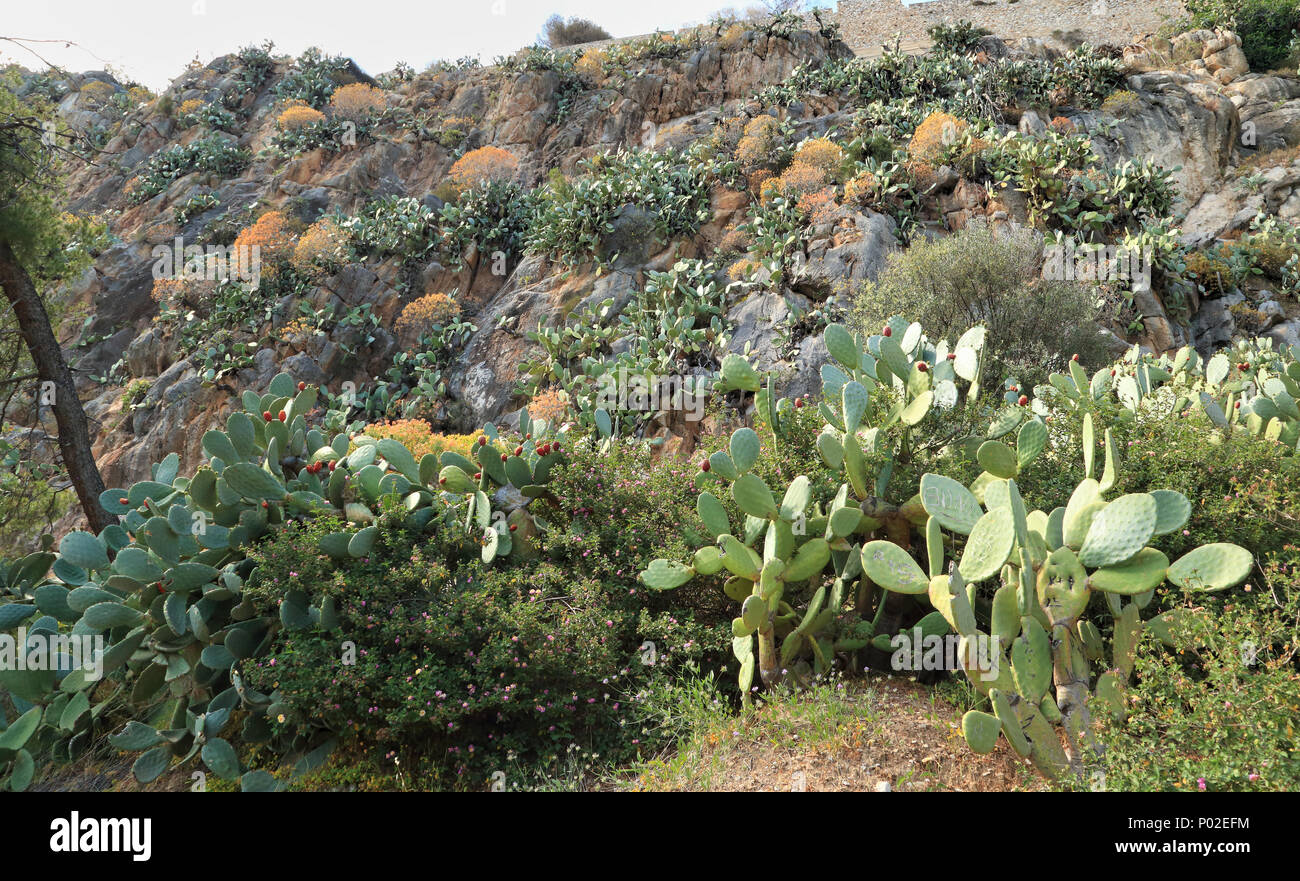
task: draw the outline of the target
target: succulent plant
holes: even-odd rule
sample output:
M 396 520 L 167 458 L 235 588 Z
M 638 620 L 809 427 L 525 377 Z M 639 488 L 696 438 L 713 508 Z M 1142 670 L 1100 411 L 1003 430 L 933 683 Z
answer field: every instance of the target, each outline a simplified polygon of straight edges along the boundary
M 1245 432 L 1275 441 L 1294 453 L 1300 446 L 1300 347 L 1284 345 L 1275 352 L 1271 338 L 1262 338 L 1240 342 L 1205 361 L 1189 346 L 1168 357 L 1142 354 L 1136 345 L 1119 363 L 1098 371 L 1089 379 L 1072 361 L 1070 375 L 1053 374 L 1049 380 L 1063 406 L 1094 412 L 1102 401 L 1118 402 L 1122 416 L 1141 412 L 1175 418 L 1188 411 L 1201 410 L 1220 430 Z
M 885 499 L 895 460 L 908 455 L 914 433 L 933 412 L 977 400 L 985 333 L 981 326 L 968 331 L 951 350 L 945 341 L 932 346 L 918 326 L 895 317 L 883 333 L 861 341 L 839 324 L 828 325 L 823 336 L 834 362 L 822 368 L 823 398 L 818 410 L 827 422 L 816 444 L 826 465 L 843 479 L 834 498 L 813 500 L 810 479 L 803 474 L 791 481 L 780 500 L 752 469 L 760 454 L 760 438 L 750 427 L 736 430 L 727 451 L 715 452 L 695 480 L 702 490 L 697 507 L 699 518 L 717 545 L 699 548 L 689 564 L 656 559 L 641 575 L 652 589 L 674 589 L 698 574 L 730 573 L 723 590 L 742 607 L 733 624 L 733 651 L 740 664 L 741 690 L 748 696 L 756 667 L 762 684 L 771 687 L 793 669 L 799 678 L 829 670 L 837 653 L 852 653 L 871 646 L 884 652 L 908 608 L 925 596 L 929 581 L 909 554 L 914 531 L 928 522 L 918 493 L 900 506 Z M 1014 475 L 1043 451 L 1047 428 L 1017 405 L 997 412 L 986 435 L 966 441 L 987 469 L 979 485 Z M 718 389 L 754 392 L 778 435 L 781 417 L 793 407 L 788 399 L 771 406 L 773 388 L 743 357 L 733 354 L 722 359 Z M 733 525 L 720 499 L 708 488 L 722 483 L 745 520 Z M 921 621 L 924 632 L 947 632 L 942 618 L 932 612 Z M 864 425 L 874 395 L 881 421 L 871 428 Z M 996 439 L 1021 426 L 1015 450 Z M 801 590 L 812 595 L 801 611 L 794 608 Z M 868 463 L 883 458 L 885 464 L 873 473 Z M 853 614 L 843 615 L 844 602 L 852 599 Z M 822 584 L 828 566 L 833 582 Z
M 217 776 L 240 779 L 245 790 L 278 786 L 265 772 L 245 770 L 223 733 L 237 711 L 245 715 L 241 738 L 249 744 L 268 740 L 280 700 L 243 684 L 240 662 L 265 652 L 279 628 L 336 627 L 338 618 L 329 598 L 314 607 L 305 591 L 290 588 L 282 599 L 278 617 L 259 617 L 242 590 L 254 567 L 245 552 L 254 541 L 290 520 L 332 513 L 352 528 L 323 536 L 320 550 L 339 558 L 365 556 L 378 538 L 381 499 L 401 499 L 407 529 L 427 529 L 434 520 L 464 522 L 466 546 L 490 562 L 500 556 L 531 553 L 531 539 L 546 524 L 527 509 L 534 499 L 545 496 L 548 473 L 562 457 L 560 435 L 552 435 L 544 421 L 521 417 L 522 440 L 510 456 L 488 441 L 475 448 L 478 465 L 454 453 L 427 454 L 419 463 L 399 441 L 338 433 L 330 439 L 308 423 L 319 391 L 280 373 L 262 395 L 247 391 L 222 430 L 208 430 L 201 442 L 209 460 L 190 477 L 180 477 L 176 453 L 153 467 L 151 480 L 103 492 L 100 502 L 123 519 L 98 535 L 73 530 L 53 548 L 22 558 L 5 573 L 7 602 L 0 604 L 0 630 L 11 630 L 40 615 L 27 629 L 29 640 L 42 633 L 105 638 L 101 670 L 107 686 L 80 670 L 0 670 L 0 682 L 23 715 L 0 734 L 0 766 L 14 789 L 30 782 L 32 742 L 64 761 L 78 757 L 102 734 L 106 708 L 123 702 L 141 712 L 167 698 L 169 721 L 159 726 L 132 720 L 108 741 L 119 749 L 143 751 L 133 770 L 141 783 L 156 779 L 179 757 L 182 763 L 197 757 Z M 324 758 L 322 753 L 308 753 L 307 766 Z M 489 425 L 492 441 L 503 440 Z
M 1173 562 L 1149 542 L 1183 527 L 1192 509 L 1189 501 L 1177 492 L 1162 490 L 1104 498 L 1116 485 L 1118 463 L 1110 430 L 1106 430 L 1106 462 L 1100 479 L 1094 478 L 1094 457 L 1085 454 L 1085 475 L 1066 504 L 1049 512 L 1027 510 L 1013 477 L 985 483 L 981 500 L 973 490 L 940 475 L 926 474 L 922 479 L 922 501 L 933 524 L 931 559 L 943 561 L 943 529 L 962 545 L 960 560 L 949 564 L 947 573 L 932 574 L 927 591 L 932 602 L 961 637 L 957 655 L 971 682 L 990 701 L 992 713 L 973 709 L 964 716 L 961 728 L 972 750 L 991 752 L 1000 733 L 1046 777 L 1083 773 L 1087 750 L 1097 748 L 1091 737 L 1090 708 L 1099 705 L 1120 718 L 1125 712 L 1124 693 L 1133 669 L 1137 642 L 1144 625 L 1139 616 L 1165 581 L 1194 592 L 1223 591 L 1246 580 L 1254 563 L 1250 552 L 1233 544 L 1215 543 L 1196 548 Z M 1114 621 L 1108 654 L 1098 627 L 1086 615 L 1093 591 L 1103 593 Z M 972 604 L 973 586 L 1000 579 L 985 631 L 980 629 Z M 1167 612 L 1148 623 L 1157 634 L 1167 631 Z M 1092 435 L 1091 414 L 1084 416 L 1084 434 Z M 1054 725 L 1065 730 L 1064 748 Z M 1106 665 L 1095 677 L 1093 662 Z

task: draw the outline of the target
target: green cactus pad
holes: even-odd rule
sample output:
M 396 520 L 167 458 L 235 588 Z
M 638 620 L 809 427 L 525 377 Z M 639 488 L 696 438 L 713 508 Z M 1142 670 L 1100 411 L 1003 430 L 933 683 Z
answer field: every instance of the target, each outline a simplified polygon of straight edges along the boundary
M 869 402 L 869 394 L 865 386 L 856 381 L 850 381 L 841 388 L 841 415 L 846 432 L 854 433 L 858 429 Z
M 823 337 L 828 353 L 837 361 L 845 367 L 854 370 L 858 369 L 861 352 L 852 334 L 840 324 L 829 324 L 823 333 Z
M 752 428 L 742 427 L 734 432 L 730 438 L 729 449 L 730 455 L 737 471 L 743 474 L 753 467 L 760 454 L 760 441 L 758 435 Z
M 1213 543 L 1196 548 L 1183 556 L 1169 567 L 1167 577 L 1170 582 L 1181 587 L 1203 592 L 1217 592 L 1240 584 L 1249 576 L 1254 564 L 1253 555 L 1248 551 L 1232 543 Z
M 1000 689 L 990 689 L 989 696 L 997 717 L 1002 725 L 1002 731 L 1015 752 L 1022 757 L 1026 757 L 1030 755 L 1032 748 L 1022 729 L 1022 722 L 1013 709 L 1007 695 Z
M 1122 721 L 1126 714 L 1123 682 L 1119 675 L 1113 671 L 1106 671 L 1098 677 L 1094 692 L 1095 696 L 1112 716 L 1118 721 Z
M 1122 496 L 1098 511 L 1092 520 L 1078 554 L 1080 560 L 1086 567 L 1093 568 L 1117 565 L 1132 558 L 1145 546 L 1154 533 L 1157 520 L 1157 502 L 1147 493 L 1135 493 Z
M 1086 571 L 1073 552 L 1067 548 L 1060 548 L 1052 553 L 1039 574 L 1036 587 L 1039 604 L 1047 610 L 1053 622 L 1075 619 L 1085 610 L 1091 594 Z
M 996 716 L 975 710 L 970 710 L 963 715 L 961 726 L 962 732 L 971 750 L 978 754 L 986 754 L 992 751 L 1002 730 L 1002 723 Z
M 1021 633 L 1021 619 L 1016 584 L 1005 584 L 996 591 L 992 602 L 990 620 L 991 635 L 997 639 L 1000 645 L 1009 645 Z
M 817 442 L 818 450 L 824 461 L 831 469 L 838 470 L 844 463 L 844 449 L 838 438 L 826 431 L 818 435 Z
M 1037 704 L 1046 693 L 1052 678 L 1052 661 L 1050 639 L 1042 626 L 1034 617 L 1026 616 L 1021 621 L 1022 633 L 1011 645 L 1012 673 L 1018 692 L 1032 703 Z
M 821 572 L 830 558 L 830 544 L 824 539 L 816 538 L 810 540 L 801 546 L 782 574 L 783 580 L 789 583 L 795 583 L 806 580 Z
M 1144 624 L 1145 628 L 1149 630 L 1165 645 L 1170 648 L 1178 648 L 1174 636 L 1179 624 L 1190 614 L 1187 609 L 1177 608 L 1166 611 L 1147 620 Z
M 1125 605 L 1121 614 L 1115 621 L 1112 638 L 1113 666 L 1127 678 L 1133 671 L 1138 640 L 1143 626 L 1139 616 L 1139 609 L 1134 602 Z
M 733 499 L 741 510 L 752 516 L 767 519 L 774 519 L 780 511 L 770 490 L 762 479 L 755 474 L 745 473 L 734 481 L 731 491 Z
M 1105 503 L 1100 500 L 1098 481 L 1092 478 L 1086 478 L 1078 484 L 1065 508 L 1062 523 L 1062 541 L 1065 546 L 1076 549 L 1081 546 L 1087 535 L 1093 519 Z M 1049 536 L 1049 548 L 1052 543 Z
M 741 356 L 735 353 L 724 356 L 721 366 L 722 384 L 728 389 L 737 389 L 754 392 L 760 391 L 761 385 L 761 380 L 754 368 Z
M 866 498 L 868 494 L 866 485 L 865 462 L 861 448 L 855 434 L 846 434 L 843 442 L 845 469 L 846 474 L 855 493 L 859 498 Z
M 753 592 L 754 581 L 748 579 L 733 575 L 726 579 L 723 586 L 723 591 L 726 596 L 735 601 L 741 602 Z
M 807 476 L 801 474 L 796 476 L 787 489 L 780 506 L 779 512 L 782 519 L 792 521 L 802 515 L 809 504 L 811 493 L 811 485 Z
M 739 637 L 733 636 L 732 641 L 732 647 L 733 655 L 737 661 L 743 662 L 752 657 L 753 651 L 753 641 L 752 636 L 743 636 Z
M 936 518 L 945 529 L 967 536 L 983 514 L 980 504 L 973 493 L 960 483 L 942 475 L 927 473 L 922 476 L 919 493 L 926 513 Z
M 895 376 L 906 379 L 910 371 L 911 365 L 909 360 L 900 345 L 891 337 L 881 337 L 879 341 L 879 349 L 881 357 L 891 373 Z
M 984 494 L 984 505 L 989 510 L 1010 506 L 1010 481 L 999 478 L 994 478 L 986 483 Z
M 697 513 L 709 535 L 715 538 L 719 535 L 730 532 L 730 525 L 728 516 L 720 500 L 710 493 L 706 491 L 701 493 L 697 501 Z
M 86 531 L 71 531 L 60 542 L 59 548 L 60 556 L 76 567 L 88 571 L 108 569 L 109 561 L 106 549 L 97 537 Z
M 937 518 L 930 516 L 927 520 L 925 529 L 928 569 L 932 578 L 944 572 L 944 551 L 942 529 L 941 525 Z
M 1099 568 L 1089 576 L 1089 584 L 1091 588 L 1109 593 L 1132 596 L 1146 592 L 1158 586 L 1164 581 L 1170 564 L 1165 554 L 1153 548 L 1144 548 L 1121 564 Z
M 713 473 L 726 480 L 733 481 L 739 477 L 740 473 L 730 456 L 726 452 L 718 451 L 710 455 L 709 462 Z
M 956 628 L 956 623 L 951 606 L 951 595 L 949 587 L 949 580 L 947 575 L 937 575 L 930 579 L 927 586 L 927 596 L 934 609 L 942 614 L 951 627 Z
M 967 582 L 979 582 L 996 575 L 1009 558 L 1014 545 L 1015 537 L 1014 515 L 1009 507 L 1002 507 L 988 512 L 977 521 L 968 538 L 958 570 Z
M 738 684 L 743 697 L 747 703 L 749 700 L 749 691 L 751 691 L 755 667 L 755 658 L 751 653 L 743 662 L 739 673 Z
M 877 540 L 865 544 L 861 551 L 863 571 L 878 585 L 896 593 L 915 594 L 926 593 L 929 581 L 915 560 L 904 550 L 892 542 Z
M 1153 534 L 1157 536 L 1167 534 L 1183 528 L 1189 518 L 1191 510 L 1191 503 L 1185 496 L 1178 492 L 1169 490 L 1154 490 L 1149 493 L 1155 500 L 1157 504 L 1157 517 L 1155 529 Z
M 694 574 L 694 570 L 689 566 L 663 559 L 655 559 L 641 574 L 642 581 L 653 590 L 669 590 L 674 589 L 689 581 Z
M 746 598 L 742 605 L 741 617 L 747 629 L 753 631 L 759 630 L 766 623 L 769 612 L 767 604 L 760 596 L 752 595 Z
M 1118 452 L 1112 430 L 1107 427 L 1104 440 L 1105 456 L 1103 474 L 1099 482 L 1099 492 L 1103 494 L 1111 490 L 1114 486 L 1118 476 L 1117 470 Z
M 705 546 L 697 550 L 693 559 L 693 568 L 699 574 L 708 576 L 718 573 L 723 567 L 720 549 L 714 546 Z
M 86 626 L 94 631 L 99 631 L 137 624 L 143 617 L 140 612 L 116 602 L 104 602 L 93 605 L 86 609 L 82 616 L 82 620 Z
M 921 422 L 931 409 L 934 399 L 934 393 L 931 389 L 919 395 L 904 407 L 899 417 L 905 425 L 914 426 Z
M 273 475 L 259 467 L 246 462 L 229 465 L 221 472 L 221 478 L 232 490 L 245 499 L 256 501 L 269 501 L 283 499 L 286 494 L 284 486 Z
M 756 553 L 733 536 L 728 534 L 718 536 L 718 541 L 724 551 L 723 562 L 725 567 L 735 575 L 754 582 L 759 576 L 761 565 L 761 561 Z
M 1023 468 L 1036 459 L 1045 447 L 1048 436 L 1047 427 L 1043 422 L 1037 419 L 1033 419 L 1024 423 L 1017 436 L 1016 449 L 1016 456 L 1019 467 Z
M 977 451 L 976 456 L 978 463 L 987 471 L 997 477 L 1005 479 L 1014 478 L 1018 473 L 1018 462 L 1016 453 L 1004 444 L 998 441 L 991 440 L 983 443 Z
M 1086 619 L 1082 619 L 1077 624 L 1076 631 L 1089 659 L 1095 661 L 1104 659 L 1104 644 L 1101 637 L 1100 632 L 1094 623 Z
M 853 507 L 845 507 L 834 512 L 829 519 L 828 528 L 831 535 L 836 538 L 844 537 L 852 533 L 862 521 L 862 515 L 860 509 Z
M 948 580 L 948 587 L 950 594 L 949 601 L 953 628 L 959 633 L 965 636 L 974 636 L 977 632 L 977 622 L 973 610 L 972 599 L 974 595 L 975 585 L 964 586 L 960 579 L 959 571 L 955 576 L 950 576 Z

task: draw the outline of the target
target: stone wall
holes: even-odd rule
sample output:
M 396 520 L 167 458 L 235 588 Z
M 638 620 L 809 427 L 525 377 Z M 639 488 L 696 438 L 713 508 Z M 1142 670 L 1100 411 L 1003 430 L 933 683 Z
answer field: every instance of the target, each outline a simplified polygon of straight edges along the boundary
M 836 15 L 847 43 L 858 51 L 874 49 L 901 33 L 904 44 L 927 41 L 927 29 L 935 23 L 968 20 L 993 32 L 996 36 L 1009 39 L 1024 37 L 1044 38 L 1073 31 L 1095 46 L 1105 43 L 1122 46 L 1146 34 L 1153 33 L 1167 20 L 1179 18 L 1183 11 L 1182 0 L 930 0 L 905 6 L 900 0 L 840 0 Z
M 1032 37 L 1051 41 L 1069 33 L 1094 45 L 1106 44 L 1124 46 L 1158 30 L 1166 21 L 1179 19 L 1184 13 L 1182 0 L 927 0 L 905 6 L 901 0 L 839 0 L 837 9 L 825 20 L 839 22 L 845 42 L 858 54 L 874 55 L 884 43 L 893 44 L 895 36 L 901 37 L 903 49 L 916 49 L 929 45 L 927 29 L 936 23 L 968 20 L 1007 40 Z M 650 36 L 646 34 L 574 45 L 566 50 L 583 50 Z

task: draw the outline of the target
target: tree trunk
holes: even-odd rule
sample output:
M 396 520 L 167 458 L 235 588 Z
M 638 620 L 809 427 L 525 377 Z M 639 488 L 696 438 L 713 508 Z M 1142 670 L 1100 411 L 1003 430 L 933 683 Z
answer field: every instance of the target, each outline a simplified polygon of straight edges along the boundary
M 87 421 L 70 370 L 55 336 L 42 301 L 30 277 L 6 242 L 0 242 L 0 287 L 13 307 L 21 333 L 31 356 L 43 388 L 47 382 L 53 384 L 52 407 L 58 427 L 58 441 L 63 461 L 92 531 L 97 534 L 107 526 L 118 523 L 118 518 L 101 507 L 98 496 L 106 489 L 93 456 Z

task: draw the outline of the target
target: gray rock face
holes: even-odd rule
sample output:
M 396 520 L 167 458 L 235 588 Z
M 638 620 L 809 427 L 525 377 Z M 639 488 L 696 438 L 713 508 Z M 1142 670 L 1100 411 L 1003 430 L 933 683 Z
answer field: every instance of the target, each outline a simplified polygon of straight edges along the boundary
M 1204 357 L 1209 357 L 1217 349 L 1230 342 L 1236 330 L 1235 320 L 1230 311 L 1231 306 L 1244 302 L 1245 298 L 1239 293 L 1233 292 L 1223 297 L 1203 301 L 1191 322 L 1195 349 Z
M 599 248 L 599 256 L 606 260 L 617 255 L 615 262 L 616 267 L 636 267 L 644 264 L 655 251 L 659 250 L 655 215 L 647 209 L 633 205 L 624 205 L 609 224 L 613 227 L 602 238 Z
M 1234 81 L 1225 89 L 1237 107 L 1242 127 L 1242 146 L 1249 152 L 1264 152 L 1300 144 L 1300 81 L 1292 77 L 1280 77 L 1257 74 L 1249 74 Z
M 779 359 L 780 355 L 777 349 L 777 332 L 782 328 L 790 328 L 793 316 L 787 297 L 774 292 L 754 292 L 737 304 L 727 313 L 727 317 L 734 327 L 727 348 L 728 352 L 743 353 L 749 349 L 751 363 L 758 369 L 771 369 Z M 806 309 L 809 303 L 808 299 L 797 294 L 791 294 L 787 296 L 799 310 Z
M 1119 121 L 1117 126 L 1118 142 L 1102 138 L 1094 138 L 1094 145 L 1110 164 L 1118 164 L 1129 158 L 1145 158 L 1174 172 L 1174 178 L 1184 210 L 1198 201 L 1206 191 L 1216 187 L 1231 157 L 1239 136 L 1239 117 L 1231 102 L 1218 97 L 1218 87 L 1195 81 L 1185 75 L 1159 72 L 1130 76 L 1130 87 L 1139 93 L 1146 105 L 1141 112 Z M 1091 111 L 1079 115 L 1087 131 L 1095 131 L 1101 114 Z
M 834 237 L 814 241 L 809 246 L 803 271 L 795 274 L 791 281 L 795 290 L 817 300 L 836 293 L 847 293 L 862 282 L 875 279 L 886 265 L 889 255 L 898 250 L 894 220 L 884 215 L 868 212 L 851 215 L 848 227 L 841 227 Z
M 1262 334 L 1274 340 L 1275 346 L 1279 345 L 1300 346 L 1300 318 L 1279 324 Z

